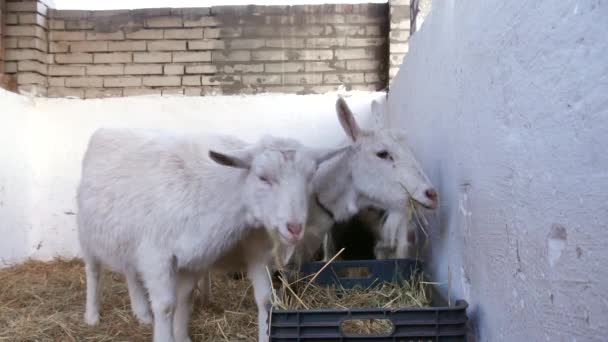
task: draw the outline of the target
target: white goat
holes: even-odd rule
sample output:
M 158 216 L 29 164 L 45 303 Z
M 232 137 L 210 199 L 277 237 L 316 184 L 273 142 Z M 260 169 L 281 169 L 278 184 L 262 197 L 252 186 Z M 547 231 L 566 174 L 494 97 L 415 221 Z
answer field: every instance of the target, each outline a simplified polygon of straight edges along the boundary
M 295 140 L 266 137 L 254 145 L 248 145 L 234 138 L 168 134 L 163 132 L 113 129 L 101 129 L 93 134 L 83 160 L 82 178 L 78 190 L 78 234 L 85 262 L 87 291 L 85 320 L 89 325 L 99 322 L 98 289 L 101 264 L 126 275 L 133 312 L 141 322 L 148 323 L 152 320 L 144 288 L 148 290 L 154 321 L 154 342 L 190 341 L 187 330 L 190 312 L 190 298 L 195 281 L 204 273 L 226 252 L 261 227 L 280 237 L 282 243 L 293 244 L 301 238 L 307 213 L 311 179 L 318 163 L 338 152 L 307 149 Z M 262 313 L 270 285 L 263 267 L 250 260 L 247 271 L 255 289 L 255 296 Z M 259 321 L 267 319 L 262 314 Z
M 326 161 L 320 165 L 313 179 L 313 194 L 309 206 L 309 212 L 303 239 L 299 243 L 293 256 L 292 263 L 296 264 L 311 260 L 323 242 L 334 223 L 344 221 L 355 215 L 362 209 L 370 207 L 380 208 L 391 211 L 404 211 L 411 197 L 425 207 L 436 208 L 438 199 L 437 194 L 424 174 L 410 149 L 402 132 L 384 127 L 377 123 L 375 130 L 361 130 L 344 99 L 339 98 L 336 104 L 338 118 L 350 141 L 345 152 L 336 157 Z M 236 253 L 233 253 L 222 270 L 237 271 Z M 209 297 L 208 279 L 202 279 L 198 286 L 204 299 Z M 378 123 L 384 120 L 377 101 L 372 101 L 372 111 Z M 325 247 L 325 255 L 330 257 L 334 254 L 330 244 Z
M 385 114 L 379 102 L 372 100 L 372 112 L 375 124 L 370 130 L 362 130 L 358 125 L 346 102 L 341 97 L 337 102 L 336 106 L 340 123 L 351 141 L 350 149 L 340 156 L 323 163 L 318 169 L 313 180 L 313 192 L 316 197 L 310 204 L 304 237 L 296 250 L 295 263 L 310 260 L 318 248 L 323 244 L 325 261 L 336 253 L 327 235 L 334 223 L 345 221 L 363 209 L 370 207 L 386 210 L 391 220 L 399 219 L 399 215 L 394 213 L 405 212 L 410 198 L 426 208 L 433 209 L 438 206 L 438 195 L 420 166 L 408 144 L 404 132 L 385 125 Z

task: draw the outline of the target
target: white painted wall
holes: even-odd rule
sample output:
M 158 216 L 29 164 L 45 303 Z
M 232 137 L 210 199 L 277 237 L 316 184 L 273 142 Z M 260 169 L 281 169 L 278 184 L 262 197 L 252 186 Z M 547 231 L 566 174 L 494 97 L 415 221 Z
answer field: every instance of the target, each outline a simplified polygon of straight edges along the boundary
M 608 91 L 608 1 L 540 0 L 525 2 L 493 0 L 433 1 L 433 11 L 410 41 L 410 51 L 391 87 L 388 100 L 392 123 L 408 128 L 412 145 L 431 179 L 440 190 L 441 209 L 435 218 L 430 255 L 431 269 L 439 281 L 447 281 L 448 266 L 452 276 L 452 294 L 471 303 L 470 315 L 477 327 L 478 341 L 605 341 L 608 328 Z
M 98 127 L 145 127 L 233 134 L 247 141 L 257 140 L 263 133 L 293 137 L 311 146 L 328 147 L 337 145 L 346 138 L 339 125 L 335 111 L 336 93 L 321 95 L 275 95 L 200 97 L 138 97 L 90 100 L 29 98 L 0 90 L 0 266 L 22 261 L 26 258 L 47 259 L 57 256 L 73 256 L 79 254 L 75 225 L 75 192 L 80 176 L 80 163 L 91 133 Z M 384 93 L 351 92 L 347 100 L 365 127 L 370 123 L 370 103 L 373 98 L 383 97 Z

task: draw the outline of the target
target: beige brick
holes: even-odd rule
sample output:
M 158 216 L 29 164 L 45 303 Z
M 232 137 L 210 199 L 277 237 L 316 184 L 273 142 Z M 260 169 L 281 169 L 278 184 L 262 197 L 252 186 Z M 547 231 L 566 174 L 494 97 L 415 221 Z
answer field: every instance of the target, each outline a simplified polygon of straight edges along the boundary
M 25 38 L 19 38 L 18 41 L 18 48 L 27 48 L 27 49 L 31 48 L 42 51 L 43 52 L 47 52 L 47 48 L 48 49 L 46 40 L 42 40 L 38 38 L 34 38 L 29 37 Z
M 252 60 L 257 61 L 284 61 L 288 60 L 287 51 L 283 50 L 260 50 L 258 51 L 252 51 L 251 54 Z
M 241 77 L 237 75 L 226 75 L 222 76 L 201 76 L 201 81 L 202 85 L 230 85 L 241 82 Z
M 195 76 L 183 76 L 182 79 L 182 83 L 183 85 L 192 86 L 200 86 L 201 84 L 201 76 L 199 75 Z
M 31 60 L 35 60 L 39 61 L 43 63 L 48 63 L 48 55 L 45 53 L 38 50 L 32 49 L 6 49 L 5 52 L 4 59 L 7 61 Z
M 340 47 L 344 47 L 346 44 L 346 37 L 330 37 L 332 38 L 325 37 L 320 38 L 310 38 L 306 39 L 306 47 L 311 48 L 321 48 Z
M 164 34 L 163 30 L 159 29 L 142 29 L 142 30 L 131 32 L 126 33 L 126 38 L 129 39 L 163 39 L 164 35 Z
M 6 8 L 7 12 L 37 12 L 42 14 L 46 14 L 46 6 L 43 4 L 36 1 L 21 1 L 17 2 L 6 2 Z
M 410 35 L 410 31 L 408 30 L 391 30 L 389 34 L 390 41 L 391 40 L 393 40 L 405 42 L 409 40 Z
M 334 25 L 330 31 L 332 32 L 326 32 L 326 34 L 334 34 L 338 36 L 358 36 L 365 35 L 366 26 L 364 25 Z
M 201 94 L 201 88 L 197 87 L 188 87 L 184 88 L 184 95 L 187 96 L 200 96 Z
M 19 23 L 18 16 L 17 14 L 8 14 L 4 17 L 5 19 L 5 24 L 10 25 L 16 25 Z
M 96 64 L 127 63 L 132 63 L 132 54 L 129 52 L 114 52 L 110 53 L 94 53 L 94 63 Z
M 204 28 L 204 38 L 207 39 L 223 38 L 238 37 L 242 36 L 242 29 L 239 27 L 235 27 L 225 26 L 227 27 L 215 28 Z
M 399 29 L 403 30 L 407 30 L 411 28 L 411 22 L 409 19 L 405 19 L 397 22 L 391 22 L 390 25 L 390 29 L 393 30 L 399 30 Z
M 108 51 L 108 42 L 104 41 L 83 41 L 81 42 L 74 42 L 70 43 L 70 52 L 91 52 Z
M 69 46 L 70 45 L 66 42 L 50 42 L 49 45 L 49 49 L 51 53 L 61 53 L 68 52 Z
M 164 39 L 203 39 L 203 28 L 190 28 L 188 29 L 170 29 L 164 30 Z
M 183 25 L 182 18 L 180 17 L 156 17 L 152 18 L 148 18 L 145 23 L 146 27 L 156 28 L 157 27 L 163 28 L 168 27 L 182 27 Z
M 124 65 L 89 65 L 91 66 L 86 66 L 86 74 L 89 75 L 120 75 L 124 74 Z
M 163 74 L 163 69 L 162 71 L 163 66 L 160 64 L 136 64 L 132 65 L 125 65 L 125 74 L 130 75 L 128 74 L 137 75 L 148 75 Z
M 146 51 L 147 47 L 146 46 L 146 42 L 144 41 L 117 41 L 115 42 L 109 42 L 109 51 L 114 51 L 118 52 L 125 51 Z
M 136 87 L 142 85 L 142 77 L 124 76 L 122 77 L 109 77 L 103 79 L 103 87 Z
M 211 61 L 211 53 L 208 51 L 201 51 L 199 52 L 173 52 L 173 62 L 207 62 Z
M 19 26 L 5 26 L 4 31 L 5 36 L 29 37 L 35 37 L 46 40 L 47 36 L 46 31 L 42 27 L 34 25 L 21 25 Z
M 329 60 L 333 59 L 333 52 L 330 50 L 301 50 L 297 52 L 299 54 L 298 59 L 299 60 Z
M 243 84 L 247 85 L 256 84 L 280 84 L 282 83 L 282 79 L 281 75 L 257 74 L 259 75 L 244 75 L 242 76 Z
M 346 69 L 350 71 L 353 70 L 353 71 L 364 70 L 376 70 L 380 68 L 380 61 L 376 60 L 349 60 L 347 61 L 346 62 Z
M 222 40 L 209 39 L 205 40 L 188 41 L 188 50 L 205 50 L 224 49 L 225 47 L 225 42 Z
M 60 64 L 92 63 L 93 61 L 93 56 L 92 54 L 82 53 L 73 53 L 69 54 L 56 54 L 55 57 L 55 61 Z
M 213 16 L 203 16 L 199 18 L 184 18 L 184 26 L 187 27 L 207 27 L 222 26 L 222 21 L 220 18 Z
M 4 48 L 17 48 L 18 46 L 18 41 L 19 39 L 15 37 L 6 37 L 4 41 Z
M 403 5 L 410 6 L 411 2 L 411 0 L 391 0 L 391 5 Z
M 184 73 L 184 65 L 165 65 L 164 68 L 164 74 L 169 75 L 183 75 Z
M 17 92 L 21 94 L 25 94 L 30 96 L 41 97 L 46 97 L 47 95 L 47 86 L 43 84 L 22 84 L 17 87 Z
M 86 39 L 89 40 L 123 40 L 125 39 L 125 35 L 123 31 L 118 31 L 110 33 L 88 32 L 86 34 Z
M 212 51 L 212 62 L 227 61 L 237 62 L 250 61 L 251 59 L 251 51 Z
M 365 81 L 365 83 L 378 83 L 382 81 L 384 77 L 379 77 L 381 76 L 377 73 L 365 73 L 364 77 Z
M 30 14 L 25 14 L 19 15 L 19 24 L 31 24 L 38 25 L 46 29 L 48 26 L 47 18 L 44 16 L 36 13 L 32 13 Z
M 304 17 L 305 19 L 305 23 L 310 24 L 340 24 L 345 22 L 345 17 L 344 15 L 334 14 L 315 14 L 313 15 L 308 15 Z
M 370 36 L 377 36 L 381 37 L 385 35 L 385 30 L 383 27 L 376 25 L 366 25 L 365 28 L 365 35 Z
M 361 59 L 374 58 L 375 56 L 373 49 L 355 48 L 357 49 L 337 49 L 334 51 L 336 59 L 340 60 L 357 59 Z
M 150 95 L 161 95 L 161 90 L 159 89 L 143 88 L 124 88 L 123 91 L 123 95 L 126 96 L 131 96 Z
M 407 53 L 409 50 L 409 43 L 391 43 L 390 46 L 390 53 Z
M 81 19 L 73 19 L 75 20 L 69 19 L 71 20 L 65 20 L 65 26 L 67 30 L 86 30 L 93 29 L 94 27 L 94 22 L 93 22 L 86 19 L 79 20 Z
M 65 22 L 64 20 L 52 19 L 50 20 L 49 21 L 49 28 L 53 30 L 64 30 L 65 28 Z
M 345 61 L 323 61 L 319 62 L 305 62 L 305 72 L 316 72 L 329 71 L 344 70 L 346 65 Z
M 86 37 L 85 32 L 79 31 L 51 31 L 49 34 L 49 39 L 52 41 L 81 41 L 86 39 Z
M 290 38 L 286 39 L 265 39 L 265 46 L 269 48 L 280 48 L 284 49 L 297 48 L 303 48 L 306 46 L 305 39 L 301 38 Z
M 323 83 L 328 84 L 341 84 L 364 83 L 364 73 L 349 73 L 347 74 L 324 74 L 323 79 Z
M 260 48 L 265 46 L 265 40 L 263 39 L 233 39 L 228 41 L 228 45 L 230 49 L 255 49 Z
M 30 84 L 35 84 L 42 85 L 46 86 L 47 82 L 47 80 L 46 76 L 40 75 L 39 73 L 29 72 L 21 72 L 17 74 L 17 84 L 19 85 Z
M 27 60 L 23 60 L 18 62 L 18 70 L 19 72 L 30 71 L 36 72 L 40 74 L 45 75 L 47 74 L 48 68 L 47 64 L 36 61 Z
M 186 50 L 186 41 L 169 41 L 163 40 L 161 41 L 152 41 L 147 43 L 148 51 L 182 51 Z
M 4 71 L 7 73 L 15 73 L 17 72 L 17 68 L 18 62 L 5 62 L 4 67 Z
M 321 84 L 323 79 L 323 74 L 283 74 L 283 83 L 286 84 Z
M 387 18 L 383 16 L 373 16 L 367 15 L 351 14 L 346 16 L 346 23 L 360 24 L 375 23 L 379 23 L 386 22 Z
M 134 63 L 158 63 L 171 62 L 171 53 L 163 52 L 142 53 L 133 53 Z
M 184 93 L 184 89 L 182 88 L 166 88 L 162 89 L 162 96 L 173 95 L 183 95 Z
M 73 66 L 53 65 L 49 65 L 48 68 L 48 74 L 52 76 L 84 76 L 85 74 L 85 67 L 83 66 Z
M 199 65 L 186 65 L 185 70 L 186 74 L 212 74 L 217 72 L 217 67 L 216 65 L 206 64 L 201 64 Z
M 266 63 L 265 66 L 265 71 L 271 73 L 297 72 L 302 72 L 305 70 L 304 63 L 286 62 L 284 63 Z
M 52 87 L 64 87 L 65 85 L 65 77 L 48 77 L 48 85 Z
M 223 70 L 224 73 L 251 73 L 253 72 L 260 73 L 264 72 L 264 64 L 234 64 L 232 65 L 224 65 Z
M 179 76 L 150 76 L 146 77 L 143 77 L 143 85 L 148 86 L 177 86 L 181 85 L 181 77 Z
M 379 46 L 386 43 L 386 38 L 357 38 L 347 37 L 346 40 L 346 44 L 350 47 L 368 47 Z
M 84 89 L 73 88 L 57 87 L 49 87 L 47 92 L 47 96 L 53 98 L 69 97 L 72 98 L 84 98 Z
M 392 66 L 400 66 L 403 61 L 405 54 L 395 53 L 390 53 L 389 56 L 389 64 Z
M 102 87 L 103 83 L 103 82 L 102 78 L 98 77 L 92 77 L 88 76 L 90 77 L 74 77 L 66 78 L 65 83 L 67 88 L 68 87 Z
M 100 98 L 117 97 L 121 97 L 123 93 L 123 89 L 119 88 L 102 88 L 98 89 L 92 88 L 93 89 L 89 88 L 90 89 L 85 89 L 85 98 Z

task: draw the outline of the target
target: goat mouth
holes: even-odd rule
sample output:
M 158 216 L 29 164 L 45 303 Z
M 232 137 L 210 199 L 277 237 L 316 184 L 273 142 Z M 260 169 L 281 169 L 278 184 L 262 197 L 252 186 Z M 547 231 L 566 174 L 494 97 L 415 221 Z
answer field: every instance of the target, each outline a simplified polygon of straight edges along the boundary
M 437 203 L 429 204 L 416 200 L 417 199 L 413 199 L 413 203 L 416 205 L 420 206 L 426 209 L 433 210 L 437 208 Z

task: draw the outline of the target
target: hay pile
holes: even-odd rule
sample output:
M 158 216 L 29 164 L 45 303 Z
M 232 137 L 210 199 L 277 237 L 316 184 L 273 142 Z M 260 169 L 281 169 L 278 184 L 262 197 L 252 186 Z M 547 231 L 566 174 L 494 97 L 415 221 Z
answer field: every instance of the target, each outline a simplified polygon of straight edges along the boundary
M 17 266 L 0 270 L 0 341 L 151 341 L 152 327 L 140 325 L 131 313 L 126 284 L 122 276 L 115 273 L 105 271 L 102 277 L 100 304 L 100 324 L 95 327 L 87 326 L 83 320 L 85 297 L 85 276 L 82 262 L 78 260 L 58 260 L 48 263 L 30 261 Z M 214 274 L 212 288 L 215 304 L 225 310 L 203 308 L 196 296 L 192 319 L 190 323 L 190 335 L 193 341 L 257 341 L 257 310 L 250 285 L 246 279 L 234 280 L 223 274 Z

